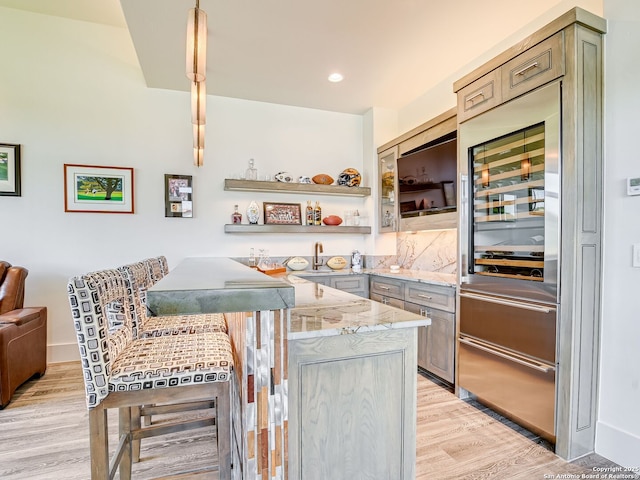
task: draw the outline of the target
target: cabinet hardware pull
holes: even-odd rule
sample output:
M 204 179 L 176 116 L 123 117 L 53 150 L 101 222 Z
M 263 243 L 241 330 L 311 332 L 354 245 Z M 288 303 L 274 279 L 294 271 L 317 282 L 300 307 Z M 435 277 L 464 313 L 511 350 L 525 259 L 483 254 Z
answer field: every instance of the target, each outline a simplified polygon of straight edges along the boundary
M 417 296 L 421 298 L 427 299 L 430 300 L 432 299 L 432 297 L 424 294 L 418 294 Z
M 537 61 L 536 61 L 521 69 L 516 72 L 514 72 L 514 76 L 517 76 L 522 75 L 527 71 L 538 66 L 539 65 Z
M 482 96 L 483 97 L 485 96 L 483 91 L 481 91 L 475 94 L 470 97 L 467 98 L 466 101 L 469 102 L 473 103 L 473 100 L 478 97 Z
M 378 286 L 378 288 L 380 288 L 382 290 L 390 290 L 390 288 L 385 286 Z
M 459 342 L 469 346 L 486 352 L 491 354 L 508 360 L 533 369 L 540 371 L 544 373 L 548 373 L 555 369 L 552 367 L 548 367 L 542 364 L 537 364 L 527 361 L 518 358 L 501 352 L 488 347 L 483 346 L 476 343 L 471 340 L 465 338 L 459 337 Z
M 513 301 L 503 300 L 492 297 L 477 294 L 467 293 L 460 293 L 460 298 L 466 298 L 489 302 L 512 307 L 526 309 L 538 312 L 549 313 L 551 312 L 551 309 L 546 307 L 536 305 Z

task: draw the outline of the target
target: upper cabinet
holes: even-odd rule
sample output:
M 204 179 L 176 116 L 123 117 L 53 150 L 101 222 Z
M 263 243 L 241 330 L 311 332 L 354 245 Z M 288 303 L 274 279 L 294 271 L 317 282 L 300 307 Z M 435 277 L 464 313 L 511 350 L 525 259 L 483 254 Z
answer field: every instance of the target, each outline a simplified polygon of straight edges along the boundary
M 456 187 L 457 169 L 457 128 L 456 109 L 454 108 L 378 148 L 379 208 L 379 233 L 452 228 L 457 226 L 457 191 Z
M 396 163 L 398 155 L 398 147 L 397 145 L 378 153 L 379 189 L 379 206 L 378 211 L 379 219 L 378 224 L 380 233 L 393 232 L 397 230 L 397 167 Z

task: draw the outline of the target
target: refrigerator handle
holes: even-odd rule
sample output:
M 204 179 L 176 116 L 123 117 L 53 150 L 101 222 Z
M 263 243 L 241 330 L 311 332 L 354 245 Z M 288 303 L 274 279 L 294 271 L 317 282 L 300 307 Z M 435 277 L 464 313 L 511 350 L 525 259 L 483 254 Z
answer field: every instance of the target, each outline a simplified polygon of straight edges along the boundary
M 509 300 L 505 300 L 473 293 L 459 293 L 460 297 L 484 301 L 517 308 L 521 308 L 544 313 L 550 313 L 551 309 L 547 307 Z
M 464 337 L 460 337 L 459 342 L 469 346 L 486 352 L 491 354 L 525 366 L 539 371 L 544 373 L 548 373 L 555 368 L 546 366 L 542 364 L 538 364 L 527 361 L 499 351 L 489 347 L 486 347 L 482 345 Z

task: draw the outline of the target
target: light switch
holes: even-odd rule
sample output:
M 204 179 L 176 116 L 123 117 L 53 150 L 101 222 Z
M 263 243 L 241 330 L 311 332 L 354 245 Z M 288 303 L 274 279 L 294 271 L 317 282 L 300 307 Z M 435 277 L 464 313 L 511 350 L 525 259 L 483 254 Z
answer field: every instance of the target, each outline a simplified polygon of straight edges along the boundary
M 640 243 L 635 243 L 637 244 L 633 244 L 632 249 L 632 266 L 640 268 Z

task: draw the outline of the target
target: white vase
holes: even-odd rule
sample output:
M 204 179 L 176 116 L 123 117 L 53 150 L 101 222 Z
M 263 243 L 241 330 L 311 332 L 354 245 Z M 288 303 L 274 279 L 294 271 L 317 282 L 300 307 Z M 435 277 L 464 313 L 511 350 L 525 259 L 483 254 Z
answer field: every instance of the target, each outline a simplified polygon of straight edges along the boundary
M 255 201 L 251 201 L 247 209 L 247 218 L 250 224 L 258 224 L 259 219 L 260 215 L 260 210 L 258 205 Z

